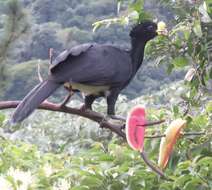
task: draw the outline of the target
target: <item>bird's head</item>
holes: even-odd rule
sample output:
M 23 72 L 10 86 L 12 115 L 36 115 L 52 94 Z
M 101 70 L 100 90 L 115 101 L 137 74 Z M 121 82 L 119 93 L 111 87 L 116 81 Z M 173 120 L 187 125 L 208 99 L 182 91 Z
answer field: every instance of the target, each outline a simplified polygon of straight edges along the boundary
M 160 35 L 165 35 L 167 34 L 167 30 L 166 25 L 164 22 L 155 23 L 151 21 L 145 21 L 141 23 L 136 25 L 131 31 L 130 34 L 131 38 L 133 38 L 147 42 L 148 41 L 154 38 L 155 36 Z

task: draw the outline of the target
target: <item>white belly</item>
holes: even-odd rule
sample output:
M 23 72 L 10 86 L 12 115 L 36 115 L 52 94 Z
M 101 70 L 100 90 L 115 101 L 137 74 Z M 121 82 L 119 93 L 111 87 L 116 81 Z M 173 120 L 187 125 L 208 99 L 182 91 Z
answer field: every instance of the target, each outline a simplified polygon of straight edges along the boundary
M 79 90 L 79 91 L 84 93 L 85 95 L 94 94 L 92 95 L 97 95 L 101 92 L 103 92 L 107 93 L 108 89 L 109 91 L 109 86 L 94 86 L 86 85 L 78 83 L 65 83 L 64 86 L 69 87 L 70 87 L 74 90 Z

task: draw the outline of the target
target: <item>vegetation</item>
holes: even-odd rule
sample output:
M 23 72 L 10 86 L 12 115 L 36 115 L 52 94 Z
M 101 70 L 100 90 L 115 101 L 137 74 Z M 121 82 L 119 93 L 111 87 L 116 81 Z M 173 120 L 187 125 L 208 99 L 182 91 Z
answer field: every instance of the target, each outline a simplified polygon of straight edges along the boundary
M 67 189 L 134 189 L 193 189 L 197 188 L 206 189 L 211 189 L 211 149 L 210 140 L 211 142 L 210 121 L 208 116 L 212 114 L 210 102 L 205 111 L 198 116 L 192 119 L 186 129 L 186 132 L 207 132 L 199 136 L 192 135 L 180 138 L 176 146 L 165 172 L 173 181 L 162 180 L 146 166 L 140 157 L 139 153 L 130 149 L 126 142 L 118 138 L 107 131 L 98 128 L 93 123 L 81 118 L 68 116 L 63 114 L 59 114 L 40 111 L 32 118 L 25 122 L 22 128 L 11 134 L 7 133 L 3 133 L 1 142 L 3 149 L 1 153 L 2 162 L 1 169 L 4 179 L 6 179 L 11 170 L 18 170 L 13 173 L 25 172 L 23 175 L 30 176 L 32 180 L 28 182 L 24 180 L 24 182 L 32 186 L 32 189 Z M 146 135 L 154 136 L 162 133 L 167 127 L 170 121 L 177 117 L 171 111 L 169 99 L 177 91 L 178 95 L 182 93 L 177 90 L 182 84 L 178 84 L 177 88 L 174 86 L 163 91 L 150 97 L 148 96 L 139 98 L 132 101 L 127 101 L 124 97 L 118 102 L 119 114 L 125 115 L 129 110 L 129 105 L 133 107 L 139 103 L 145 102 L 147 107 L 154 107 L 161 99 L 165 99 L 167 103 L 164 108 L 156 109 L 148 109 L 148 120 L 158 120 L 162 118 L 166 118 L 167 122 L 156 129 L 154 128 L 149 128 Z M 158 159 L 160 138 L 145 139 L 145 149 L 148 153 L 149 158 L 157 164 Z M 94 107 L 100 112 L 104 110 L 103 102 L 101 102 Z M 76 106 L 80 102 L 71 102 Z M 16 180 L 12 173 L 12 180 Z M 2 120 L 6 117 L 2 115 Z M 39 147 L 39 150 L 35 147 Z
M 173 119 L 182 118 L 187 121 L 187 126 L 184 131 L 194 135 L 182 136 L 177 142 L 168 165 L 164 171 L 171 180 L 161 179 L 144 164 L 138 152 L 131 150 L 124 140 L 120 139 L 109 131 L 100 129 L 94 124 L 86 119 L 59 113 L 50 113 L 46 111 L 39 111 L 27 120 L 17 131 L 10 133 L 6 124 L 10 112 L 0 112 L 0 147 L 0 187 L 4 190 L 15 189 L 19 190 L 28 189 L 36 190 L 47 189 L 67 190 L 102 189 L 115 189 L 150 190 L 156 189 L 165 190 L 191 190 L 195 189 L 208 190 L 212 189 L 212 151 L 211 147 L 212 133 L 211 126 L 212 111 L 211 90 L 212 70 L 211 66 L 212 36 L 212 13 L 211 0 L 199 1 L 158 0 L 159 11 L 166 9 L 168 16 L 172 15 L 173 19 L 169 21 L 169 35 L 165 37 L 157 37 L 147 48 L 147 54 L 152 61 L 144 67 L 132 85 L 124 92 L 129 96 L 120 96 L 117 109 L 119 115 L 126 115 L 133 106 L 141 104 L 147 108 L 148 121 L 166 119 L 165 123 L 157 127 L 148 127 L 144 147 L 150 160 L 157 164 L 161 138 L 152 138 L 162 135 Z M 59 5 L 54 1 L 37 1 L 22 0 L 23 5 L 32 13 L 31 27 L 33 31 L 26 44 L 22 40 L 11 48 L 11 55 L 7 64 L 10 75 L 6 84 L 8 90 L 0 95 L 6 99 L 22 96 L 21 92 L 11 95 L 20 84 L 21 89 L 31 87 L 36 79 L 37 59 L 41 59 L 41 64 L 44 71 L 48 61 L 47 46 L 63 48 L 73 44 L 93 40 L 97 42 L 113 42 L 112 31 L 116 34 L 120 41 L 116 41 L 119 45 L 127 47 L 125 35 L 122 28 L 116 25 L 135 22 L 144 18 L 149 17 L 152 10 L 157 10 L 149 5 L 158 5 L 154 0 L 145 3 L 141 0 L 133 1 L 118 1 L 119 15 L 116 14 L 116 2 L 107 0 L 97 1 L 71 1 L 71 5 L 65 1 Z M 105 102 L 101 100 L 93 105 L 96 111 L 103 113 L 105 109 Z M 146 88 L 145 95 L 135 98 L 133 94 L 140 95 L 139 81 L 145 81 L 144 86 Z M 86 30 L 97 20 L 102 20 L 97 22 L 96 33 L 92 34 Z M 171 72 L 180 71 L 167 80 L 165 71 Z M 74 100 L 70 102 L 70 106 L 79 106 L 81 100 Z M 173 78 L 180 78 L 183 80 L 169 83 Z M 160 65 L 160 70 L 155 71 L 156 69 L 152 64 Z M 20 51 L 26 56 L 20 57 Z M 72 15 L 74 19 L 67 19 Z M 111 27 L 105 29 L 103 25 Z M 17 59 L 20 64 L 15 64 Z M 144 77 L 141 73 L 147 73 Z M 24 77 L 30 77 L 30 81 Z M 85 22 L 81 22 L 82 17 Z

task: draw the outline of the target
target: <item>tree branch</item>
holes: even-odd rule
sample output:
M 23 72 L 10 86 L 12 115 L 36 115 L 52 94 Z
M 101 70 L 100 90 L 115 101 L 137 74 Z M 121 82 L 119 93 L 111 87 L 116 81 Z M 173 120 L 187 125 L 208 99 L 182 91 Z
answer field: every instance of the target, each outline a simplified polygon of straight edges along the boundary
M 38 109 L 54 111 L 55 112 L 59 112 L 71 114 L 76 115 L 87 118 L 95 122 L 99 123 L 102 128 L 106 128 L 109 129 L 114 132 L 118 135 L 125 139 L 126 139 L 126 137 L 125 133 L 121 130 L 123 126 L 121 125 L 113 124 L 106 121 L 104 115 L 101 114 L 90 110 L 83 111 L 80 109 L 73 108 L 66 106 L 61 106 L 60 104 L 56 104 L 49 102 L 43 102 L 38 108 Z M 2 110 L 12 108 L 16 108 L 20 101 L 3 101 L 1 102 L 0 103 L 0 110 Z
M 161 120 L 159 121 L 149 122 L 142 125 L 136 125 L 142 127 L 152 126 L 166 122 L 164 121 L 166 120 Z
M 161 168 L 159 168 L 152 163 L 148 158 L 145 152 L 144 151 L 140 153 L 140 154 L 142 158 L 146 164 L 147 165 L 156 173 L 161 177 L 164 179 L 168 180 L 169 182 L 171 179 L 166 177 L 162 170 L 159 169 Z
M 201 132 L 193 132 L 181 133 L 182 136 L 200 136 L 205 134 L 207 133 L 203 131 Z M 157 135 L 153 135 L 145 136 L 145 138 L 153 139 L 154 138 L 161 138 L 167 136 L 164 134 L 159 134 Z
M 38 108 L 38 109 L 45 110 L 47 110 L 55 112 L 59 112 L 76 115 L 83 117 L 84 117 L 100 124 L 100 127 L 110 129 L 110 130 L 126 140 L 126 136 L 124 132 L 122 131 L 123 127 L 123 125 L 117 124 L 113 124 L 105 120 L 105 119 L 104 115 L 101 114 L 91 110 L 86 110 L 84 111 L 80 109 L 74 108 L 69 107 L 63 104 L 64 105 L 52 103 L 48 101 L 44 101 Z M 0 101 L 0 110 L 8 109 L 12 108 L 16 108 L 20 101 Z M 188 132 L 186 133 L 182 133 L 183 136 L 198 136 L 206 134 L 206 132 Z M 160 138 L 165 137 L 165 134 L 159 134 L 155 135 L 146 135 L 145 138 L 152 139 L 156 138 Z M 159 121 L 146 123 L 145 125 L 142 125 L 142 127 L 146 127 L 162 123 L 165 121 L 163 120 Z

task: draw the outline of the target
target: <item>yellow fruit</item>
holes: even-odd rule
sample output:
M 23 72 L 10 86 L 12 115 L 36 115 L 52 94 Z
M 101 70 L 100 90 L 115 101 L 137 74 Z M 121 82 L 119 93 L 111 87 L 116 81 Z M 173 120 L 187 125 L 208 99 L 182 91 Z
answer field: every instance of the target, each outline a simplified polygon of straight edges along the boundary
M 168 33 L 167 26 L 166 28 L 166 23 L 162 21 L 160 21 L 159 23 L 158 21 L 157 28 L 157 33 L 160 35 L 167 35 Z
M 166 29 L 166 23 L 162 21 L 160 21 L 159 23 L 158 21 L 157 27 L 158 31 L 164 31 L 162 30 Z

